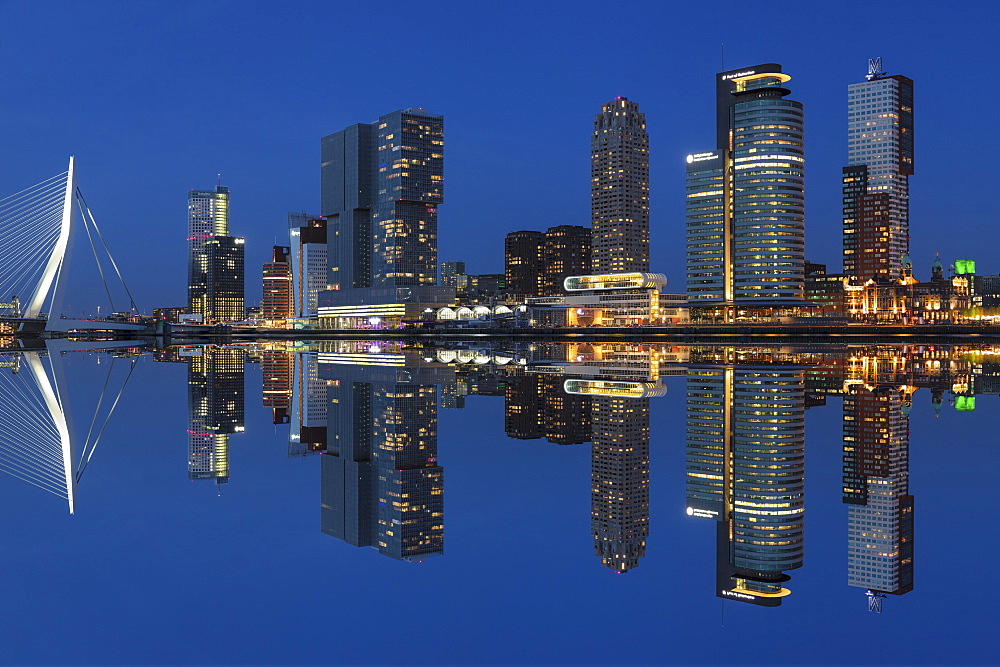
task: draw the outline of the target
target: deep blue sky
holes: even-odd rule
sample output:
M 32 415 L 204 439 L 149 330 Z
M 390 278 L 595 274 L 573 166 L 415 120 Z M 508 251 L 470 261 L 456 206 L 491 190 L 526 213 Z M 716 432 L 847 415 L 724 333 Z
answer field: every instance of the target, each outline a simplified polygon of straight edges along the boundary
M 589 223 L 589 137 L 593 115 L 602 103 L 620 94 L 638 101 L 646 115 L 651 140 L 652 262 L 679 289 L 683 268 L 683 155 L 713 147 L 713 74 L 720 69 L 720 44 L 724 43 L 727 67 L 779 61 L 791 76 L 792 97 L 805 102 L 807 117 L 808 258 L 840 268 L 839 173 L 846 160 L 846 85 L 863 79 L 868 57 L 882 56 L 888 72 L 909 75 L 916 83 L 916 174 L 912 179 L 912 253 L 919 275 L 926 274 L 936 251 L 946 260 L 978 258 L 982 272 L 998 273 L 995 202 L 997 135 L 992 129 L 1000 91 L 991 78 L 997 67 L 994 31 L 1000 12 L 995 2 L 671 2 L 247 2 L 0 2 L 0 193 L 11 193 L 64 169 L 67 155 L 77 155 L 81 185 L 144 309 L 184 303 L 186 191 L 213 186 L 219 171 L 232 190 L 232 233 L 247 236 L 248 299 L 259 298 L 258 267 L 274 242 L 284 239 L 286 210 L 318 210 L 319 137 L 399 108 L 417 106 L 446 115 L 446 198 L 440 214 L 440 260 L 464 259 L 473 274 L 502 271 L 502 238 L 509 230 Z

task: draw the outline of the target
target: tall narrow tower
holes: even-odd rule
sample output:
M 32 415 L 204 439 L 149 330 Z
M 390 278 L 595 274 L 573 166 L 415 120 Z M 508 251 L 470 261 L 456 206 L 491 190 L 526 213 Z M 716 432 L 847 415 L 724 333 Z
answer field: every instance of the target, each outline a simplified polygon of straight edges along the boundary
M 208 300 L 208 279 L 209 265 L 206 244 L 215 237 L 226 237 L 229 233 L 229 188 L 219 185 L 213 190 L 190 190 L 188 194 L 188 289 L 189 313 L 205 315 L 209 311 Z
M 602 112 L 596 115 L 591 145 L 592 203 L 592 272 L 597 273 L 644 272 L 649 271 L 649 147 L 644 113 L 639 112 L 639 105 L 623 97 L 619 97 L 602 106 Z
M 792 78 L 782 73 L 780 65 L 770 63 L 717 74 L 716 117 L 716 150 L 687 155 L 686 201 L 687 293 L 692 303 L 766 305 L 802 301 L 804 284 L 804 187 L 803 104 L 784 98 L 791 92 L 783 86 Z
M 866 81 L 848 85 L 848 166 L 843 168 L 843 262 L 845 274 L 862 280 L 878 276 L 890 279 L 899 279 L 903 257 L 909 252 L 909 210 L 908 177 L 914 173 L 913 112 L 913 81 L 905 76 L 886 76 L 882 71 L 881 58 L 869 61 L 869 73 Z

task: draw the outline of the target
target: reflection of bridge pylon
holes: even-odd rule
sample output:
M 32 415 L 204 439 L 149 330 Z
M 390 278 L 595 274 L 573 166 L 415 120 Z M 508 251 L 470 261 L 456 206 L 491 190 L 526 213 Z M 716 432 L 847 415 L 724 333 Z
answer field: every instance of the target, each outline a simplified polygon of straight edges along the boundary
M 91 421 L 84 437 L 78 438 L 69 413 L 68 397 L 62 364 L 63 353 L 75 349 L 88 349 L 130 346 L 135 342 L 78 343 L 64 339 L 46 341 L 46 349 L 19 351 L 0 359 L 0 471 L 67 500 L 70 514 L 75 512 L 76 488 L 124 391 L 125 385 L 134 367 L 134 357 L 124 382 L 110 403 L 105 402 L 115 361 L 113 357 Z
M 45 329 L 52 331 L 123 329 L 140 330 L 143 326 L 129 322 L 121 322 L 65 319 L 62 315 L 65 290 L 69 278 L 68 265 L 76 234 L 80 227 L 85 231 L 113 314 L 116 310 L 100 256 L 106 257 L 119 280 L 128 300 L 130 312 L 137 313 L 135 304 L 90 210 L 77 186 L 74 160 L 71 156 L 67 171 L 0 200 L 0 251 L 5 259 L 0 271 L 0 295 L 11 295 L 8 301 L 0 302 L 0 317 L 19 320 L 22 325 L 30 321 L 45 321 Z

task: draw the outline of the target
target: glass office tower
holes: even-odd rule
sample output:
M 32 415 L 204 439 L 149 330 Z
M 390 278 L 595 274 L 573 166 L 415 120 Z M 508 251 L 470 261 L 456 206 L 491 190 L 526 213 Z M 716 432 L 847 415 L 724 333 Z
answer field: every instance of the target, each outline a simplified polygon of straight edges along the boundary
M 791 92 L 783 86 L 790 79 L 777 64 L 766 64 L 717 74 L 717 137 L 715 150 L 687 155 L 686 203 L 687 293 L 692 303 L 761 305 L 800 302 L 804 294 L 804 185 L 803 104 L 784 98 Z

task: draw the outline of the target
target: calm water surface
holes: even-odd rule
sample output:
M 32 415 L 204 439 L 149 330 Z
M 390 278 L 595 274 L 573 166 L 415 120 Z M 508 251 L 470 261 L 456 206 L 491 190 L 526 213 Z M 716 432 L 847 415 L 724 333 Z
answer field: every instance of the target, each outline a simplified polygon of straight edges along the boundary
M 6 610 L 1 624 L 5 663 L 737 663 L 994 663 L 992 574 L 998 544 L 993 498 L 1000 451 L 997 417 L 1000 360 L 990 348 L 795 346 L 486 345 L 482 342 L 411 348 L 381 341 L 145 350 L 0 352 L 1 456 Z M 58 427 L 65 412 L 68 442 Z

